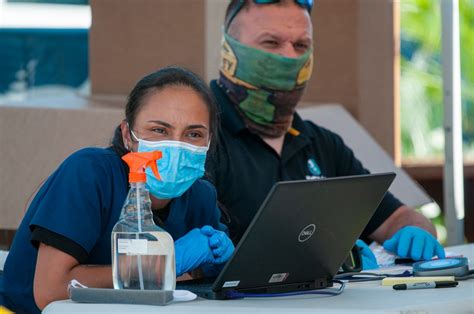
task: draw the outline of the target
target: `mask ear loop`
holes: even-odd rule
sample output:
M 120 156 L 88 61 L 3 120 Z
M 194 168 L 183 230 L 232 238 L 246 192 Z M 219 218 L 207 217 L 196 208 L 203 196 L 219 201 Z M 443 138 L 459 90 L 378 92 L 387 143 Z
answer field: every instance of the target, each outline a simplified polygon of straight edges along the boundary
M 139 142 L 139 139 L 138 138 L 133 131 L 130 126 L 128 122 L 127 121 L 127 125 L 129 130 L 130 136 L 132 141 Z M 133 152 L 133 148 L 128 146 L 128 143 L 125 148 L 131 152 Z

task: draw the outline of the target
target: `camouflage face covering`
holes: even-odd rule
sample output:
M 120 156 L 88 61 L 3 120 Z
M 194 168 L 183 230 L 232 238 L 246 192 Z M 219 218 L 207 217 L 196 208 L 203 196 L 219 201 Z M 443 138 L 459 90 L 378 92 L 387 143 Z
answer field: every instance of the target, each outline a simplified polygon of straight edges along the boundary
M 246 126 L 252 131 L 263 136 L 275 138 L 283 135 L 289 128 L 295 108 L 301 97 L 312 72 L 312 49 L 308 49 L 306 53 L 297 58 L 289 58 L 256 49 L 242 44 L 225 33 L 221 49 L 220 84 L 226 91 L 232 102 L 236 104 L 244 119 Z

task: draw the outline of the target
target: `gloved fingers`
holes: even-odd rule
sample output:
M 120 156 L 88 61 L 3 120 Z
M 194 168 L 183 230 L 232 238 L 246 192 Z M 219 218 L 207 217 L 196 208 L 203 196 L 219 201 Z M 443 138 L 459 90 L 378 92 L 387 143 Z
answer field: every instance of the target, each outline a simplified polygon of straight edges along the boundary
M 398 241 L 397 255 L 401 257 L 408 257 L 412 243 L 412 240 L 413 236 L 411 232 L 407 231 L 403 232 L 403 230 L 400 230 L 401 234 Z
M 366 247 L 368 248 L 367 244 L 362 240 L 360 239 L 358 239 L 355 244 L 358 246 L 361 251 L 365 249 Z
M 414 233 L 412 236 L 412 243 L 410 252 L 410 256 L 412 259 L 417 261 L 421 259 L 423 254 L 425 245 L 429 242 L 430 242 L 426 234 L 420 233 Z
M 175 241 L 175 258 L 176 276 L 180 276 L 187 271 L 188 267 L 184 266 L 185 261 L 184 261 L 186 249 L 186 248 L 184 244 L 183 237 Z
M 362 255 L 362 266 L 363 270 L 367 270 L 374 269 L 378 268 L 378 264 L 375 258 L 375 255 L 373 259 L 367 256 Z
M 222 245 L 218 248 L 216 248 L 213 252 L 215 258 L 215 262 L 218 263 L 223 263 L 227 261 L 230 258 L 234 251 L 234 246 L 232 242 L 228 237 L 227 235 L 223 233 Z
M 216 258 L 221 257 L 225 249 L 224 247 L 220 247 L 212 249 L 213 256 Z
M 217 231 L 214 228 L 208 225 L 206 225 L 202 227 L 201 230 L 202 233 L 207 236 L 211 236 Z
M 423 259 L 426 260 L 431 260 L 435 252 L 435 242 L 430 239 L 427 239 L 425 242 L 425 246 L 423 250 Z
M 176 262 L 176 276 L 179 277 L 184 274 L 183 268 L 182 268 L 180 260 L 177 259 Z
M 356 241 L 356 244 L 359 248 L 361 254 L 362 262 L 362 266 L 363 270 L 375 269 L 378 268 L 378 264 L 375 256 L 369 246 L 363 241 L 359 239 L 359 240 Z
M 221 264 L 226 263 L 230 256 L 230 255 L 228 256 L 223 256 L 216 258 L 214 262 L 216 263 L 214 264 Z
M 375 261 L 376 261 L 376 258 L 374 254 L 370 249 L 371 248 L 368 247 L 364 248 L 361 252 L 362 256 L 363 256 L 370 260 Z
M 175 241 L 175 247 L 176 269 L 177 274 L 180 275 L 196 268 L 205 263 L 211 263 L 214 261 L 214 257 L 209 245 L 209 237 L 202 233 L 201 229 L 195 228 L 182 237 Z
M 399 231 L 393 235 L 390 239 L 385 241 L 383 244 L 384 249 L 391 252 L 397 253 L 398 241 L 400 237 L 400 231 Z
M 221 257 L 218 257 L 214 259 L 213 263 L 217 265 L 225 263 L 227 260 L 226 260 Z
M 215 263 L 218 264 L 225 263 L 232 255 L 234 250 L 234 246 L 233 245 L 229 245 L 223 251 L 220 256 L 215 258 Z
M 439 257 L 437 258 L 443 259 L 441 258 L 446 258 L 445 251 L 444 249 L 438 241 L 436 240 L 435 249 L 436 255 Z
M 357 240 L 356 243 L 356 244 L 358 247 L 361 254 L 370 254 L 371 252 L 370 248 L 368 246 L 365 242 L 361 240 Z
M 224 242 L 223 235 L 224 234 L 218 233 L 214 233 L 209 239 L 209 246 L 212 248 L 216 248 L 220 246 Z
M 395 253 L 401 257 L 410 257 L 417 260 L 422 258 L 427 260 L 432 258 L 434 254 L 441 258 L 445 258 L 445 253 L 444 249 L 436 239 L 429 233 L 421 228 L 413 226 L 406 226 L 401 229 L 390 239 L 383 243 L 383 247 L 387 250 Z
M 225 241 L 223 238 L 221 242 L 222 244 L 215 248 L 212 248 L 212 251 L 215 258 L 220 257 L 224 255 L 230 248 L 232 246 L 233 248 L 233 245 L 229 239 L 229 241 Z

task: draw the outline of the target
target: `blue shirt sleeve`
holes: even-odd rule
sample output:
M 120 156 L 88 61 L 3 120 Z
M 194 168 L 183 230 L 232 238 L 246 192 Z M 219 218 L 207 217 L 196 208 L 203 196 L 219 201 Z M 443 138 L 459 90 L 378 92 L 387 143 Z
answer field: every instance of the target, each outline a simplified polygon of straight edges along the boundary
M 203 217 L 207 217 L 207 222 L 202 222 L 213 227 L 214 229 L 226 232 L 229 236 L 229 231 L 227 226 L 221 222 L 221 210 L 218 205 L 217 200 L 217 193 L 215 187 L 209 181 L 203 180 L 198 180 L 201 184 L 202 193 L 207 196 L 203 200 L 204 205 L 202 208 L 205 213 L 198 213 Z
M 110 197 L 112 186 L 107 181 L 107 173 L 102 163 L 99 155 L 95 154 L 88 148 L 75 153 L 65 160 L 40 190 L 41 196 L 38 200 L 37 209 L 30 223 L 30 230 L 38 226 L 61 235 L 73 241 L 82 247 L 86 252 L 90 253 L 101 234 L 103 227 L 103 201 Z
M 179 239 L 192 229 L 196 228 L 200 228 L 206 225 L 210 225 L 215 229 L 228 233 L 227 226 L 221 222 L 221 212 L 217 204 L 216 191 L 213 185 L 207 181 L 199 179 L 195 182 L 185 194 L 178 198 L 174 199 L 171 205 L 170 213 L 165 223 L 165 228 L 175 240 Z

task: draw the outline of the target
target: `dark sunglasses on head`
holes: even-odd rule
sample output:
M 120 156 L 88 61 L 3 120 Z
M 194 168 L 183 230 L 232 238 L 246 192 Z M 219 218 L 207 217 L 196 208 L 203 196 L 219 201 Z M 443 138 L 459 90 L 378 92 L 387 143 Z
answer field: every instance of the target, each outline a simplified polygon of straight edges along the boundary
M 227 29 L 232 21 L 245 4 L 247 0 L 240 0 L 236 1 L 234 6 L 231 8 L 225 23 L 225 29 Z M 294 2 L 304 8 L 305 8 L 310 14 L 313 7 L 314 1 L 315 0 L 294 0 Z M 268 4 L 277 3 L 281 1 L 279 0 L 251 0 L 256 4 Z

